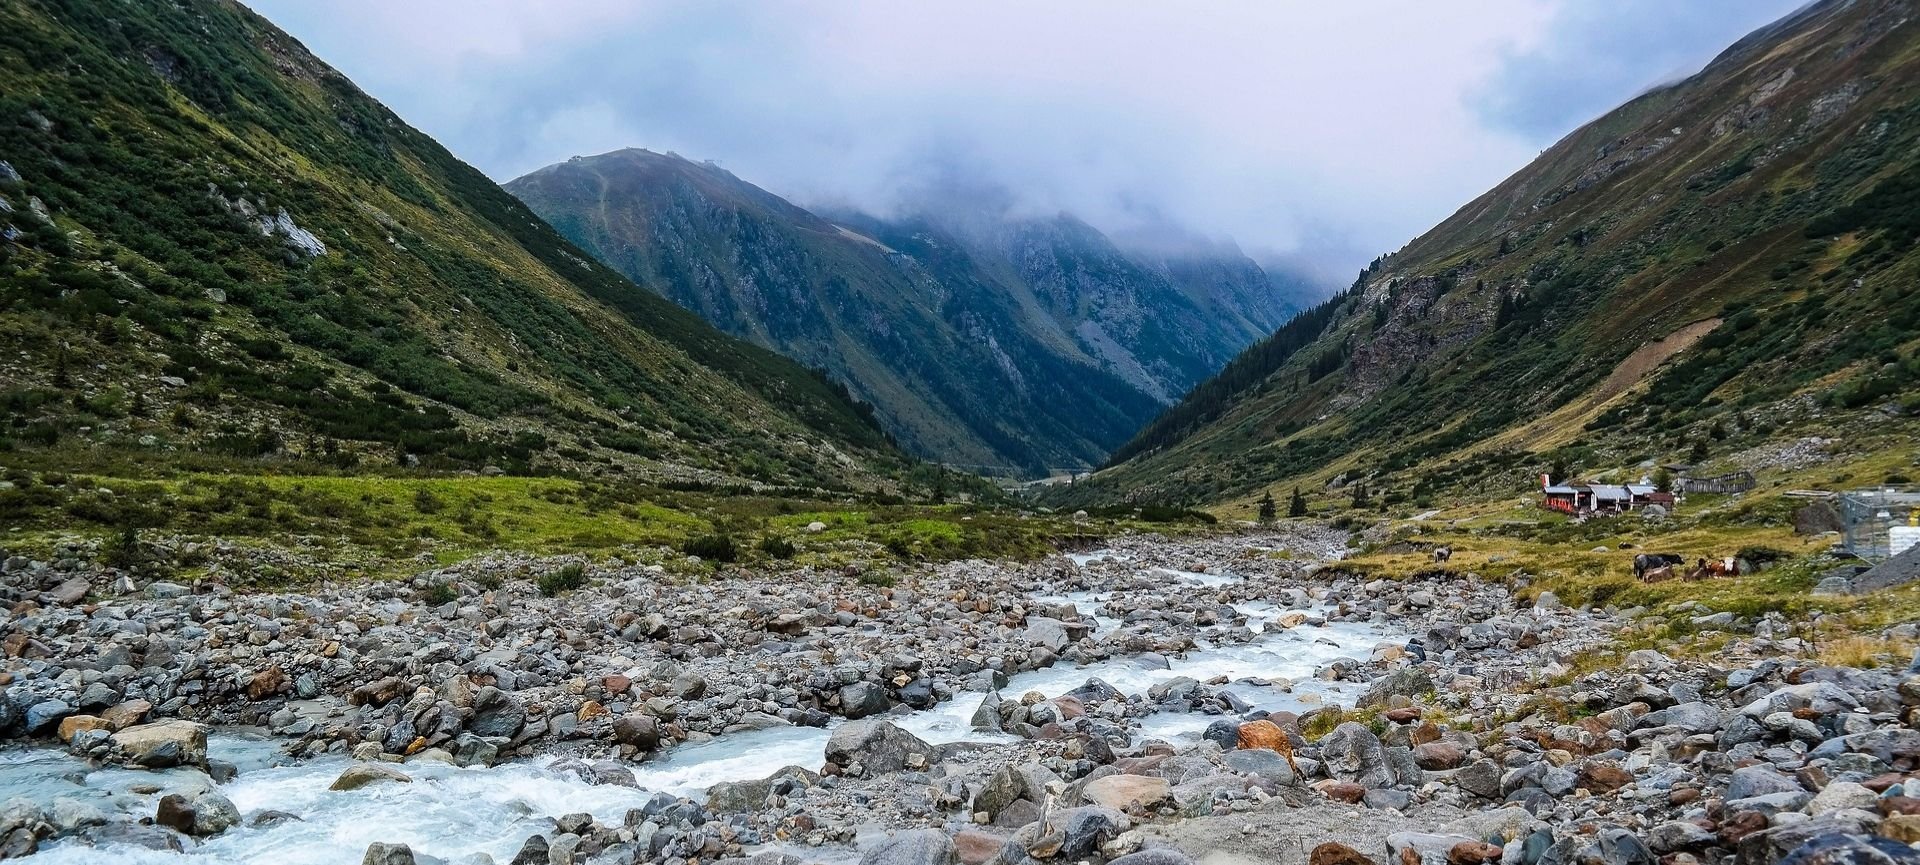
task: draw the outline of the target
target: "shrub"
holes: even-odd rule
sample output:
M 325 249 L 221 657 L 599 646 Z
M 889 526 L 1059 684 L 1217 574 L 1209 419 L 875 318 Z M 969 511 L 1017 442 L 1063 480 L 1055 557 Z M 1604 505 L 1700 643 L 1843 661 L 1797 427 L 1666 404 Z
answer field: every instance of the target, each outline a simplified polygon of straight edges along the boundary
M 144 563 L 147 559 L 146 553 L 138 537 L 138 530 L 130 523 L 103 544 L 101 554 L 103 563 L 111 567 L 122 569 L 132 569 Z
M 434 514 L 443 510 L 446 506 L 445 502 L 433 493 L 430 489 L 423 487 L 416 490 L 413 499 L 413 505 L 416 511 L 422 514 Z
M 783 537 L 769 535 L 762 538 L 759 542 L 758 547 L 761 552 L 773 559 L 784 560 L 792 558 L 797 552 L 795 545 L 789 540 Z
M 893 587 L 896 583 L 896 579 L 889 573 L 870 571 L 861 573 L 857 579 L 860 585 L 879 587 Z
M 457 600 L 459 593 L 448 583 L 436 583 L 429 586 L 422 594 L 422 602 L 428 606 L 437 607 Z
M 714 534 L 696 537 L 685 542 L 682 549 L 686 555 L 698 557 L 704 561 L 721 562 L 732 562 L 737 559 L 738 551 L 732 538 L 725 534 Z
M 585 573 L 583 564 L 573 563 L 540 577 L 537 582 L 538 589 L 544 596 L 553 597 L 563 592 L 579 589 L 585 584 Z

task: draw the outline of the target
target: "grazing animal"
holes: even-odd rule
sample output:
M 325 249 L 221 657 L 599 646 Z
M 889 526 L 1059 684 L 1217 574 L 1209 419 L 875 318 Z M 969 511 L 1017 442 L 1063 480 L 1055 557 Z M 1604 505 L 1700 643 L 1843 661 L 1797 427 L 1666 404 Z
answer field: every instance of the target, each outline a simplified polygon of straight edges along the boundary
M 1444 563 L 1449 561 L 1453 552 L 1450 546 L 1440 546 L 1433 551 L 1433 560 L 1437 563 Z
M 1659 567 L 1652 568 L 1639 572 L 1636 576 L 1644 583 L 1654 583 L 1674 579 L 1674 571 L 1672 565 L 1664 565 Z
M 1664 566 L 1675 566 L 1684 564 L 1684 557 L 1676 554 L 1662 553 L 1643 553 L 1635 556 L 1633 562 L 1635 577 L 1643 577 L 1647 571 Z

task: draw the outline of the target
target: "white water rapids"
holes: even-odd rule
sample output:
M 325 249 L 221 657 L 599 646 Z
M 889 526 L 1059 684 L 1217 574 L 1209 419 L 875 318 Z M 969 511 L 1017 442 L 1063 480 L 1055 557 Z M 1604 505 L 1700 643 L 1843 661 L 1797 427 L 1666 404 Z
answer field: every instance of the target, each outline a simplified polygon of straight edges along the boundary
M 327 788 L 350 761 L 341 756 L 292 763 L 278 757 L 273 741 L 216 732 L 210 755 L 240 767 L 238 778 L 218 787 L 241 811 L 244 822 L 185 854 L 56 841 L 25 861 L 45 865 L 111 862 L 133 865 L 354 865 L 372 842 L 405 842 L 415 850 L 458 865 L 481 853 L 508 862 L 529 835 L 551 830 L 551 817 L 588 812 L 599 822 L 617 824 L 658 790 L 698 799 L 714 783 L 763 778 L 788 764 L 818 769 L 831 729 L 784 727 L 731 734 L 674 748 L 655 760 L 631 766 L 641 789 L 587 783 L 571 774 L 548 771 L 544 761 L 507 763 L 491 768 L 465 768 L 419 760 L 401 766 L 413 783 L 381 783 L 342 793 Z M 1080 667 L 1065 664 L 1013 676 L 1001 693 L 1012 700 L 1031 690 L 1056 697 L 1096 677 L 1127 694 L 1141 694 L 1157 683 L 1184 676 L 1202 682 L 1225 676 L 1231 684 L 1218 687 L 1261 709 L 1298 711 L 1324 703 L 1349 702 L 1358 686 L 1313 679 L 1314 669 L 1340 657 L 1365 659 L 1377 643 L 1398 636 L 1374 625 L 1345 623 L 1266 630 L 1266 622 L 1286 611 L 1266 601 L 1233 605 L 1259 637 L 1245 644 L 1202 647 L 1157 669 L 1124 657 Z M 104 811 L 151 816 L 159 794 L 138 789 L 191 790 L 205 786 L 205 776 L 189 770 L 158 772 L 87 768 L 84 762 L 48 748 L 0 751 L 0 801 L 22 795 L 48 807 L 59 798 L 80 799 Z M 970 722 L 985 693 L 964 692 L 930 709 L 886 718 L 930 742 L 1012 741 L 1012 736 L 972 731 Z M 1136 738 L 1190 739 L 1222 715 L 1163 712 L 1146 718 Z M 1108 595 L 1083 592 L 1034 598 L 1048 604 L 1072 603 L 1092 620 L 1096 637 L 1118 630 L 1122 622 L 1092 613 Z M 1217 586 L 1238 579 L 1232 575 L 1156 568 L 1154 572 L 1198 586 Z M 257 827 L 244 825 L 255 813 L 271 809 L 299 817 Z M 1107 552 L 1072 556 L 1077 563 L 1125 557 Z M 1258 683 L 1264 680 L 1292 680 L 1291 691 Z

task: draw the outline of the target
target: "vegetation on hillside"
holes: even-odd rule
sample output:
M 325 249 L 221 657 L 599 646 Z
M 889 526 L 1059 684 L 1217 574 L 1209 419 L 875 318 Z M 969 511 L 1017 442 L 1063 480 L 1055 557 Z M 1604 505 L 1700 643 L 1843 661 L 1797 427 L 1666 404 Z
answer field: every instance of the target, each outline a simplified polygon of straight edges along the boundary
M 1725 53 L 1698 76 L 1639 98 L 1569 136 L 1519 173 L 1362 275 L 1358 284 L 1234 363 L 1116 453 L 1124 460 L 1054 495 L 1064 504 L 1133 498 L 1198 503 L 1236 502 L 1278 485 L 1360 482 L 1403 499 L 1433 498 L 1431 476 L 1472 466 L 1539 471 L 1560 451 L 1617 454 L 1614 467 L 1650 471 L 1652 462 L 1698 462 L 1724 455 L 1727 437 L 1779 442 L 1833 428 L 1898 427 L 1920 411 L 1920 267 L 1911 191 L 1920 173 L 1920 34 L 1868 3 L 1822 5 Z M 1699 342 L 1649 354 L 1647 347 L 1705 328 Z
M 1 448 L 72 446 L 362 465 L 580 472 L 839 487 L 868 484 L 903 465 L 873 423 L 835 385 L 774 354 L 731 338 L 592 262 L 485 177 L 401 121 L 269 24 L 229 0 L 154 5 L 25 0 L 0 6 L 0 331 L 13 354 L 0 363 Z

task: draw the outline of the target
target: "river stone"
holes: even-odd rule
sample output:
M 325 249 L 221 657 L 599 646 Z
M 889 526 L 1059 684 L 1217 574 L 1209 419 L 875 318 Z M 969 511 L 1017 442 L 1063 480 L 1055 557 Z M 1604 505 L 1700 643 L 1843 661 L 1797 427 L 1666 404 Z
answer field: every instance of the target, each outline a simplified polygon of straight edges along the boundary
M 1780 861 L 1779 865 L 1920 865 L 1920 852 L 1909 846 L 1884 838 L 1840 832 L 1829 832 L 1814 837 L 1789 853 Z
M 415 865 L 416 859 L 409 846 L 403 843 L 373 842 L 367 849 L 363 857 L 362 865 Z
M 54 698 L 37 702 L 28 707 L 25 712 L 24 722 L 26 731 L 30 734 L 39 733 L 73 712 L 73 708 L 66 702 Z
M 1394 782 L 1382 743 L 1368 728 L 1356 722 L 1349 721 L 1341 724 L 1321 740 L 1323 767 L 1332 778 L 1355 783 L 1370 789 L 1391 786 Z
M 1004 765 L 988 778 L 973 796 L 971 809 L 974 813 L 986 813 L 989 819 L 997 816 L 1009 805 L 1020 798 L 1023 785 L 1022 779 L 1011 765 Z
M 772 780 L 762 780 L 724 782 L 712 785 L 707 792 L 706 809 L 718 813 L 744 813 L 765 807 L 768 797 L 772 790 Z
M 999 711 L 1001 703 L 1001 698 L 996 690 L 987 694 L 971 717 L 970 726 L 974 730 L 999 732 L 1003 729 Z
M 485 686 L 476 691 L 473 698 L 473 714 L 467 724 L 468 730 L 480 736 L 497 737 L 510 737 L 519 731 L 526 719 L 526 711 L 517 698 L 492 686 Z
M 883 713 L 891 707 L 884 688 L 872 682 L 861 681 L 842 686 L 838 693 L 843 714 L 850 719 L 862 718 Z
M 161 826 L 127 822 L 116 822 L 94 828 L 87 833 L 89 839 L 96 847 L 128 847 L 159 851 L 179 853 L 185 851 L 182 835 Z
M 1243 775 L 1250 775 L 1281 786 L 1292 786 L 1298 781 L 1297 776 L 1285 757 L 1273 750 L 1236 750 L 1222 754 L 1222 762 L 1230 769 Z
M 958 859 L 955 844 L 943 831 L 922 829 L 901 832 L 875 846 L 860 857 L 860 865 L 955 865 Z
M 1869 811 L 1876 809 L 1878 797 L 1873 791 L 1860 784 L 1846 781 L 1833 781 L 1809 802 L 1807 807 L 1810 814 L 1817 816 L 1848 808 Z
M 1411 698 L 1431 693 L 1436 689 L 1433 681 L 1424 670 L 1418 667 L 1405 667 L 1393 672 L 1373 683 L 1356 704 L 1362 708 L 1382 705 L 1395 696 Z
M 1803 787 L 1797 780 L 1768 766 L 1757 765 L 1739 768 L 1732 772 L 1725 792 L 1725 800 L 1732 801 L 1776 793 L 1803 793 Z
M 642 712 L 631 712 L 622 716 L 613 723 L 613 738 L 618 744 L 629 745 L 643 751 L 652 751 L 658 748 L 660 737 L 658 720 L 652 715 Z
M 173 719 L 128 727 L 113 734 L 112 740 L 125 756 L 129 763 L 147 768 L 165 768 L 179 765 L 206 766 L 207 725 L 189 721 Z
M 449 754 L 454 765 L 465 767 L 477 766 L 484 767 L 491 767 L 498 760 L 498 747 L 481 737 L 469 732 L 463 732 L 450 743 Z
M 1456 771 L 1453 777 L 1454 782 L 1462 789 L 1477 796 L 1489 799 L 1497 799 L 1502 795 L 1501 782 L 1503 773 L 1498 763 L 1488 758 L 1483 758 Z
M 1387 836 L 1385 840 L 1389 861 L 1411 865 L 1449 865 L 1449 854 L 1457 845 L 1477 843 L 1478 839 L 1458 835 L 1417 832 L 1396 832 Z
M 202 793 L 193 800 L 192 807 L 193 816 L 191 834 L 203 837 L 217 835 L 240 823 L 241 816 L 235 805 L 224 796 L 212 791 Z
M 367 762 L 354 764 L 342 772 L 330 786 L 329 790 L 340 791 L 355 790 L 377 782 L 388 782 L 411 783 L 411 777 L 400 771 L 382 763 Z
M 1617 826 L 1607 826 L 1599 830 L 1596 841 L 1589 848 L 1594 854 L 1580 857 L 1583 861 L 1597 861 L 1606 865 L 1654 865 L 1656 858 L 1648 847 L 1630 831 Z
M 1308 865 L 1377 865 L 1372 859 L 1346 845 L 1336 842 L 1325 842 L 1313 848 L 1308 859 Z
M 191 834 L 196 821 L 196 815 L 193 806 L 186 796 L 176 793 L 164 795 L 157 803 L 154 823 L 184 834 Z
M 936 759 L 938 749 L 886 720 L 861 720 L 844 723 L 831 735 L 825 749 L 825 761 L 846 769 L 858 764 L 869 775 L 894 772 L 929 765 Z
M 543 835 L 535 834 L 528 838 L 511 861 L 509 865 L 549 865 L 550 859 L 550 849 L 548 841 Z
M 1125 774 L 1116 774 L 1097 778 L 1085 785 L 1083 792 L 1086 799 L 1093 804 L 1119 811 L 1128 811 L 1136 802 L 1142 808 L 1150 810 L 1171 798 L 1171 789 L 1167 778 Z

